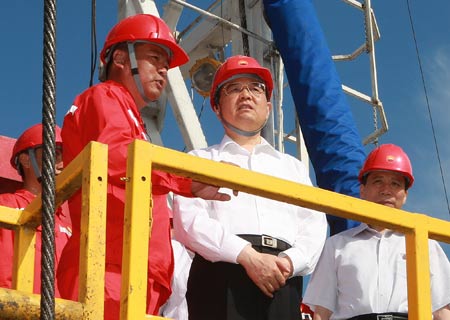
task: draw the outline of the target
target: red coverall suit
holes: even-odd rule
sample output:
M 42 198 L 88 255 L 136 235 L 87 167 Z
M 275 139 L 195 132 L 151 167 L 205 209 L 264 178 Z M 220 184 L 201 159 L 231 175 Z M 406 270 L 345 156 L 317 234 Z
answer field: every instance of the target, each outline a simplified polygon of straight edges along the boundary
M 128 90 L 116 81 L 106 81 L 88 89 L 76 98 L 73 105 L 65 117 L 62 132 L 64 146 L 63 159 L 67 164 L 78 155 L 89 142 L 94 140 L 109 145 L 107 205 L 105 304 L 105 319 L 118 319 L 120 298 L 125 190 L 125 183 L 119 179 L 126 176 L 127 145 L 136 139 L 147 140 L 143 122 L 133 99 Z M 171 292 L 170 285 L 174 266 L 170 235 L 170 226 L 166 195 L 170 191 L 187 196 L 191 196 L 191 179 L 178 177 L 159 171 L 152 171 L 153 221 L 152 233 L 149 248 L 151 254 L 148 272 L 147 313 L 157 315 L 160 307 L 167 299 Z M 69 201 L 70 211 L 73 223 L 73 235 L 65 249 L 57 274 L 62 296 L 67 299 L 78 300 L 78 277 L 81 197 L 79 193 Z
M 11 288 L 12 284 L 13 257 L 14 241 L 14 233 L 12 230 L 0 228 L 0 250 L 1 254 L 0 263 L 0 287 Z M 57 265 L 60 259 L 62 250 L 70 237 L 71 231 L 71 225 L 69 216 L 63 213 L 68 211 L 66 210 L 62 211 L 61 207 L 57 209 L 55 217 L 55 265 Z M 0 194 L 0 205 L 12 208 L 23 209 L 35 198 L 34 194 L 24 189 L 20 189 L 13 194 L 11 193 Z M 41 276 L 41 225 L 37 229 L 36 240 L 34 278 L 34 284 L 33 293 L 40 294 Z M 55 285 L 55 297 L 61 297 L 56 284 Z

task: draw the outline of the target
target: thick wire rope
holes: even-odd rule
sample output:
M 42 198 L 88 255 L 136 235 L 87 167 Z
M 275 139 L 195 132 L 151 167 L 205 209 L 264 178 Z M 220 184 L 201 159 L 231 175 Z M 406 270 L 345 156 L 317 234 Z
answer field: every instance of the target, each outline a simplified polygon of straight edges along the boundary
M 426 83 L 422 66 L 421 58 L 415 31 L 409 0 L 406 0 L 409 18 L 413 37 L 415 46 L 416 54 L 420 71 L 421 79 L 423 87 L 428 112 L 430 120 L 433 137 L 440 170 L 441 178 L 443 186 L 447 207 L 449 213 L 450 215 L 450 206 L 447 193 L 443 171 L 442 164 L 440 156 L 439 148 L 437 142 L 433 120 L 427 89 Z
M 41 310 L 40 319 L 50 320 L 55 318 L 54 283 L 55 285 L 55 263 L 54 259 L 55 247 L 54 221 L 55 203 L 55 125 L 56 59 L 56 0 L 44 0 L 44 7 L 43 70 L 42 112 L 43 136 L 42 190 L 42 243 L 41 266 L 41 297 L 40 306 Z
M 91 3 L 91 55 L 90 60 L 91 58 L 90 65 L 90 79 L 89 86 L 93 86 L 93 80 L 96 68 L 97 56 L 97 46 L 96 25 L 96 0 L 92 0 Z

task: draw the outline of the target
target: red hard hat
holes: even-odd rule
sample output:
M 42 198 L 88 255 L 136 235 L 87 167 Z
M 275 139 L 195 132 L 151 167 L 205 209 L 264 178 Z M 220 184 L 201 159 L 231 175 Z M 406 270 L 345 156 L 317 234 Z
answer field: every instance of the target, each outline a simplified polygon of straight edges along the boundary
M 392 144 L 384 144 L 373 150 L 368 156 L 359 174 L 358 180 L 362 183 L 365 176 L 370 172 L 380 170 L 397 172 L 403 175 L 407 180 L 406 187 L 407 188 L 411 187 L 414 181 L 410 159 L 404 151 L 399 146 Z
M 13 149 L 12 155 L 10 161 L 11 165 L 17 170 L 16 160 L 17 156 L 22 152 L 30 148 L 34 148 L 43 145 L 42 133 L 43 129 L 42 128 L 42 124 L 36 124 L 23 132 L 21 136 L 17 139 Z M 62 146 L 62 142 L 61 131 L 60 127 L 56 126 L 55 131 L 55 140 L 57 146 Z
M 169 28 L 163 20 L 158 17 L 148 14 L 139 14 L 125 18 L 117 23 L 110 31 L 107 36 L 102 50 L 100 54 L 101 61 L 106 65 L 107 63 L 106 58 L 112 46 L 124 42 L 146 41 L 160 45 L 168 49 L 171 53 L 169 68 L 179 66 L 187 62 L 190 59 L 183 49 L 178 45 Z
M 266 86 L 266 91 L 267 99 L 270 100 L 273 88 L 273 82 L 270 70 L 261 66 L 258 61 L 251 57 L 238 55 L 228 58 L 216 71 L 210 95 L 210 102 L 213 109 L 216 102 L 216 94 L 225 81 L 234 76 L 240 74 L 254 74 L 261 78 L 264 82 Z

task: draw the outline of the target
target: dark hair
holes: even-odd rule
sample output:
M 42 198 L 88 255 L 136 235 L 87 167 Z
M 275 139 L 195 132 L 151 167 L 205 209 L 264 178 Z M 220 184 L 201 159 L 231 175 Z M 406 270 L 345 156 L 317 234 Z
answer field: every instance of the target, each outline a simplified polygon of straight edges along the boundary
M 371 171 L 370 171 L 366 173 L 361 177 L 361 184 L 365 186 L 367 183 L 368 175 L 373 172 Z M 409 190 L 408 189 L 411 184 L 410 181 L 407 177 L 403 176 L 405 181 L 405 190 Z
M 127 52 L 128 52 L 127 42 L 122 42 L 111 46 L 111 47 L 108 51 L 107 56 L 109 56 L 109 58 L 105 67 L 105 78 L 108 79 L 109 71 L 111 64 L 111 63 L 113 59 L 113 55 L 116 50 L 121 50 Z

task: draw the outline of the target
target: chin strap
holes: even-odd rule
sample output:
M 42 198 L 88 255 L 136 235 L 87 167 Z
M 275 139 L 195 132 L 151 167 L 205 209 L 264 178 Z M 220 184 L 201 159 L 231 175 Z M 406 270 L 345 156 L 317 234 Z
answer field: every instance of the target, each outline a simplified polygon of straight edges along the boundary
M 31 148 L 28 151 L 29 159 L 30 157 L 32 167 L 38 182 L 41 182 L 42 178 L 41 175 L 41 171 L 39 168 L 36 158 L 35 153 L 35 149 Z
M 136 58 L 135 53 L 134 43 L 130 42 L 127 43 L 131 69 L 131 70 L 135 83 L 140 94 L 143 100 L 148 104 L 149 104 L 153 101 L 149 99 L 148 99 L 144 92 L 141 80 L 140 80 L 138 67 Z

